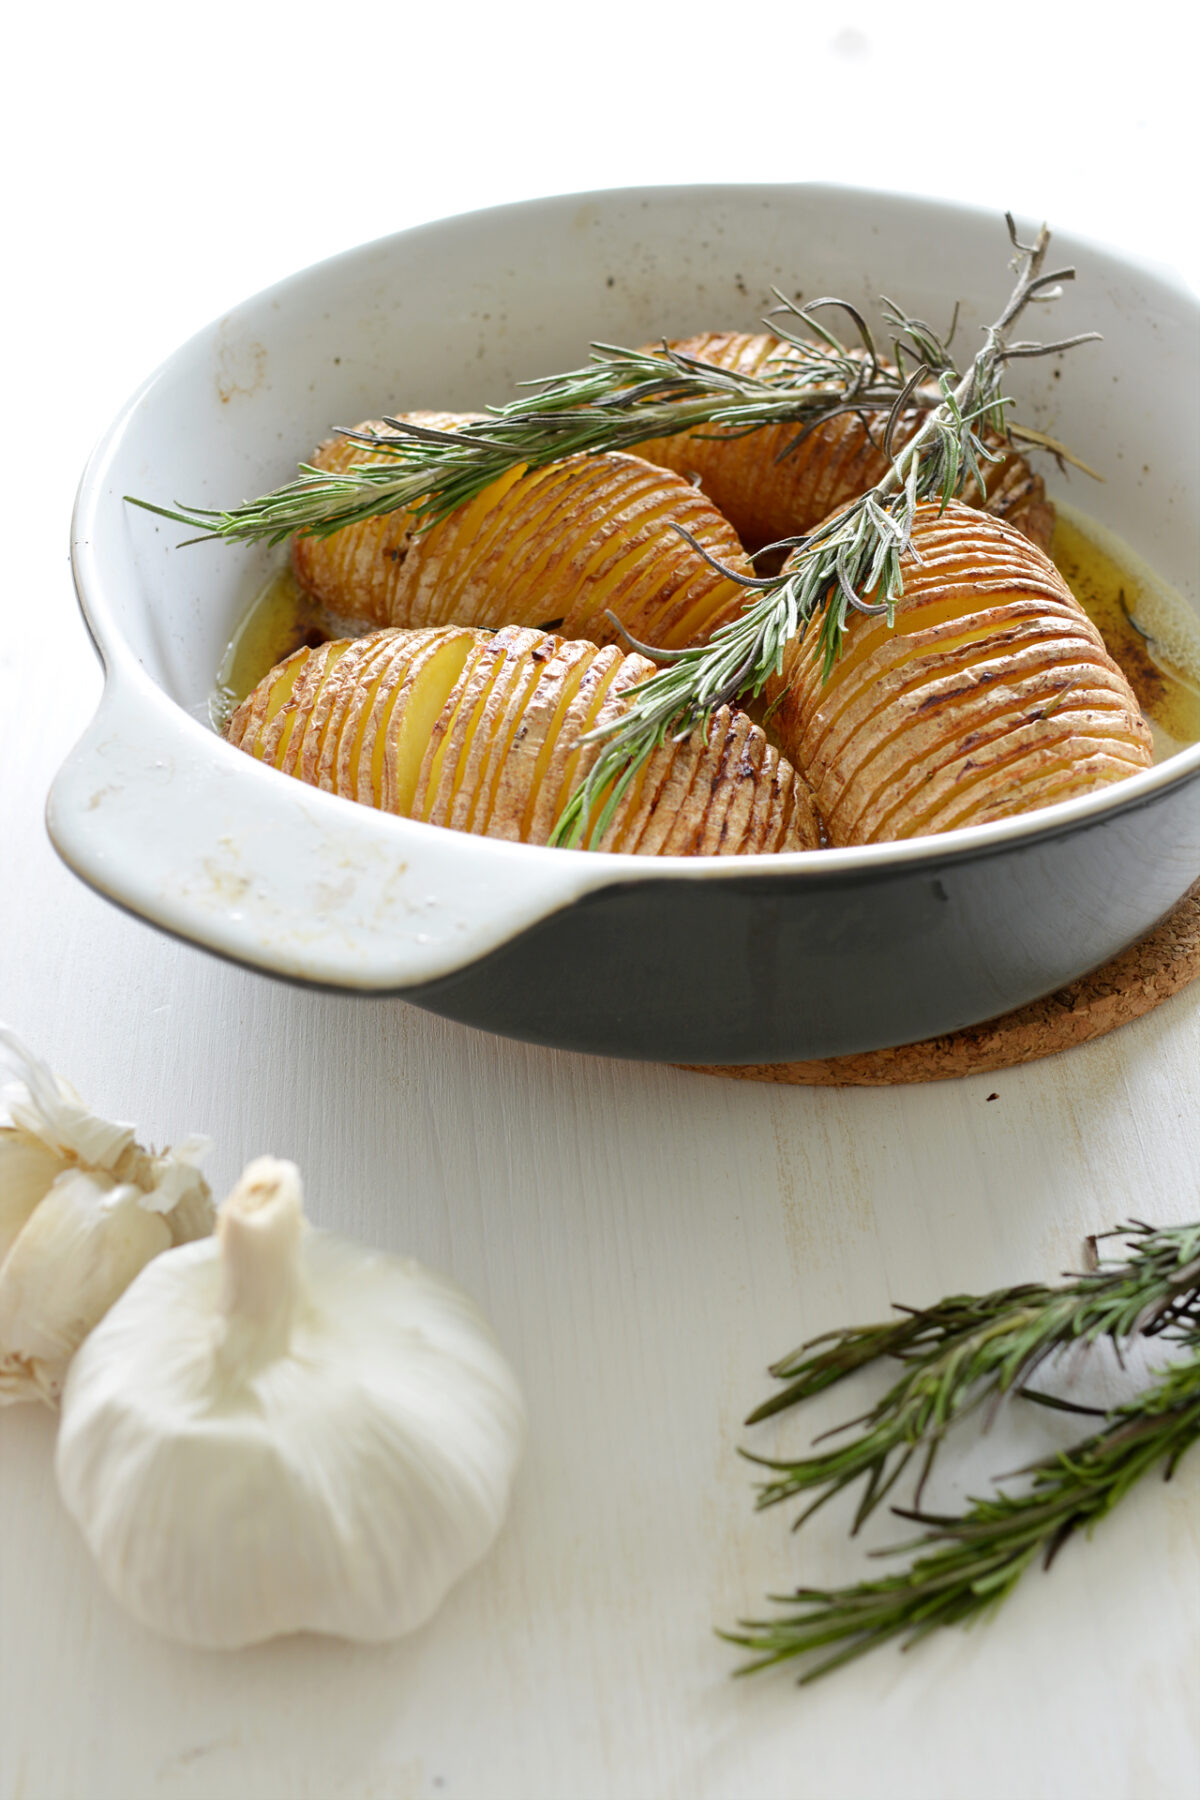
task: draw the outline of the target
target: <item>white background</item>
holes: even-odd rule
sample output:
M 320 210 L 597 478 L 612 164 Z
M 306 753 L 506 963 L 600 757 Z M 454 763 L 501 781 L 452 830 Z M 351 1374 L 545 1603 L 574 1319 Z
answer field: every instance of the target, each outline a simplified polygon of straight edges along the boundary
M 8 1800 L 140 1800 L 140 1796 L 488 1800 L 866 1800 L 1190 1795 L 1200 1783 L 1200 1465 L 1140 1494 L 1045 1578 L 1032 1576 L 991 1627 L 869 1661 L 803 1694 L 783 1675 L 732 1684 L 730 1655 L 710 1634 L 777 1587 L 850 1575 L 841 1514 L 792 1539 L 782 1513 L 755 1517 L 737 1420 L 762 1393 L 764 1363 L 809 1333 L 950 1290 L 1047 1275 L 1074 1262 L 1080 1236 L 1131 1210 L 1164 1221 L 1195 1216 L 1200 1179 L 1200 991 L 1108 1040 L 1028 1071 L 925 1090 L 833 1094 L 763 1088 L 534 1050 L 430 1019 L 398 1004 L 296 993 L 157 937 L 80 887 L 53 858 L 40 823 L 46 786 L 97 701 L 101 679 L 72 600 L 65 550 L 72 492 L 86 452 L 129 390 L 183 338 L 236 300 L 338 248 L 449 212 L 554 191 L 654 182 L 823 179 L 924 192 L 1037 215 L 1200 276 L 1192 166 L 1197 107 L 1194 9 L 824 7 L 612 4 L 602 8 L 118 4 L 26 12 L 6 29 L 4 546 L 0 644 L 0 1013 L 90 1098 L 160 1141 L 207 1129 L 218 1188 L 256 1151 L 294 1155 L 307 1171 L 313 1216 L 450 1269 L 488 1307 L 528 1389 L 534 1435 L 508 1531 L 428 1630 L 390 1650 L 300 1641 L 228 1658 L 158 1645 L 116 1612 L 59 1507 L 51 1475 L 52 1419 L 29 1408 L 0 1415 L 0 1797 Z M 1001 1436 L 977 1452 L 976 1484 L 1026 1448 Z

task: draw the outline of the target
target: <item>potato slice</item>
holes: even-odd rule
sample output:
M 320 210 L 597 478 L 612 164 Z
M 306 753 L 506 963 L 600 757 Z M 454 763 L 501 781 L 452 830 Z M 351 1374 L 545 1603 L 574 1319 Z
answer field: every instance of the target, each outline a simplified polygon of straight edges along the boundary
M 411 816 L 425 751 L 434 726 L 474 647 L 471 633 L 461 628 L 445 628 L 420 635 L 427 640 L 424 648 L 413 654 L 405 684 L 399 689 L 377 741 L 374 763 L 379 772 L 374 782 L 374 803 L 401 816 Z
M 300 535 L 293 540 L 291 560 L 301 585 L 334 613 L 377 626 L 427 622 L 392 618 L 390 598 L 414 540 L 413 519 L 407 511 L 397 511 L 323 537 Z M 311 460 L 314 467 L 339 474 L 352 467 L 387 461 L 386 455 L 340 435 L 320 444 Z M 414 422 L 440 429 L 453 429 L 472 416 L 419 410 L 406 416 Z M 387 430 L 382 420 L 364 422 L 362 430 Z
M 391 632 L 300 649 L 267 675 L 233 713 L 225 732 L 230 742 L 282 771 L 330 791 L 399 810 L 410 802 L 431 721 L 438 717 L 479 634 L 454 627 L 427 633 Z M 390 725 L 399 704 L 400 717 Z
M 295 652 L 272 670 L 234 712 L 227 731 L 232 733 L 232 719 L 239 719 L 239 738 L 244 741 L 244 747 L 259 760 L 264 760 L 268 731 L 275 727 L 275 722 L 294 691 L 296 683 L 312 652 L 304 648 Z
M 455 789 L 448 822 L 451 828 L 482 833 L 487 831 L 495 790 L 509 750 L 540 672 L 532 653 L 545 641 L 543 634 L 528 629 L 512 628 L 496 634 L 489 645 L 487 653 L 499 663 L 499 672 L 474 723 L 469 746 L 455 773 Z
M 489 704 L 496 682 L 504 683 L 510 674 L 502 654 L 497 655 L 491 638 L 475 631 L 476 644 L 432 728 L 420 768 L 414 796 L 412 816 L 447 827 L 462 783 L 461 773 L 470 758 L 475 735 L 483 719 L 489 716 Z
M 638 445 L 636 452 L 647 460 L 699 480 L 699 484 L 751 549 L 807 530 L 879 480 L 889 465 L 882 448 L 884 413 L 869 421 L 851 413 L 826 421 L 798 442 L 803 427 L 786 422 L 749 433 L 720 433 L 710 426 Z M 1005 517 L 1044 549 L 1050 544 L 1055 509 L 1045 498 L 1044 481 L 993 433 L 987 438 L 1000 459 L 983 467 L 987 509 Z M 671 346 L 687 355 L 753 376 L 768 373 L 793 357 L 788 345 L 769 334 L 710 332 L 676 342 Z M 893 444 L 899 450 L 918 427 L 921 417 L 911 413 L 899 424 Z M 961 496 L 971 506 L 982 503 L 979 488 L 972 481 Z
M 1128 694 L 1118 671 L 1099 659 L 1095 643 L 1066 634 L 1017 647 L 1003 641 L 987 656 L 973 642 L 925 650 L 898 667 L 881 670 L 874 680 L 847 679 L 848 703 L 814 719 L 802 742 L 809 763 L 819 758 L 831 769 L 831 786 L 841 798 L 854 783 L 862 784 L 873 761 L 885 756 L 891 760 L 893 785 L 905 769 L 921 768 L 923 759 L 939 766 L 946 750 L 968 750 L 1010 730 L 1014 719 L 1022 721 L 1060 707 L 1075 688 L 1088 692 L 1091 704 L 1127 708 Z M 1008 628 L 997 635 L 1009 641 L 1015 634 Z
M 356 781 L 361 763 L 363 734 L 373 701 L 386 680 L 389 659 L 382 646 L 373 646 L 367 641 L 353 641 L 336 661 L 322 684 L 319 705 L 322 726 L 318 737 L 311 728 L 305 733 L 304 752 L 295 771 L 301 778 L 330 791 L 346 790 L 348 782 Z
M 564 734 L 565 721 L 591 665 L 602 652 L 587 641 L 567 641 L 547 636 L 542 647 L 530 654 L 540 665 L 537 703 L 528 707 L 515 734 L 496 787 L 488 829 L 490 834 L 518 841 L 546 841 L 556 816 L 550 809 L 539 839 L 533 839 L 541 795 L 558 745 L 570 741 L 574 726 Z
M 535 628 L 560 620 L 564 635 L 603 644 L 622 640 L 607 614 L 611 610 L 638 640 L 673 649 L 703 638 L 743 606 L 746 590 L 711 567 L 674 529 L 681 525 L 718 561 L 745 575 L 753 572 L 735 532 L 708 499 L 683 478 L 633 455 L 578 456 L 534 471 L 513 470 L 438 525 L 417 532 L 412 514 L 396 513 L 350 526 L 324 539 L 300 535 L 293 544 L 293 564 L 302 586 L 335 614 L 380 626 L 415 627 L 447 623 L 494 627 L 512 623 Z M 320 446 L 312 462 L 331 471 L 384 459 L 344 437 Z M 463 422 L 453 414 L 413 414 L 408 417 L 443 427 Z
M 322 646 L 300 666 L 291 692 L 278 709 L 264 740 L 263 758 L 285 773 L 299 772 L 304 742 L 311 726 L 316 733 L 323 726 L 325 715 L 321 703 L 322 690 L 337 662 L 350 646 L 326 644 Z
M 782 677 L 767 691 L 780 700 L 774 723 L 786 751 L 810 776 L 830 841 L 836 845 L 890 840 L 1006 816 L 1119 779 L 1152 762 L 1152 739 L 1133 694 L 1098 633 L 1047 558 L 1013 527 L 959 502 L 940 512 L 936 505 L 919 507 L 913 540 L 922 561 L 905 564 L 905 586 L 892 630 L 881 620 L 855 615 L 849 625 L 843 654 L 826 682 L 815 636 L 788 646 Z
M 533 797 L 532 821 L 527 842 L 547 842 L 555 823 L 577 786 L 584 780 L 599 751 L 580 742 L 599 723 L 612 688 L 630 660 L 616 647 L 611 645 L 596 648 L 561 719 L 539 792 Z M 631 674 L 626 685 L 632 685 L 636 677 Z
M 386 631 L 297 653 L 270 673 L 234 714 L 227 732 L 233 744 L 302 779 L 392 812 L 473 833 L 545 845 L 564 805 L 599 753 L 599 746 L 579 741 L 595 726 L 622 715 L 624 691 L 653 672 L 654 665 L 641 656 L 512 625 L 494 634 L 462 627 Z M 662 745 L 637 772 L 597 848 L 619 852 L 729 855 L 819 846 L 819 827 L 808 787 L 746 715 L 723 707 L 706 732 Z

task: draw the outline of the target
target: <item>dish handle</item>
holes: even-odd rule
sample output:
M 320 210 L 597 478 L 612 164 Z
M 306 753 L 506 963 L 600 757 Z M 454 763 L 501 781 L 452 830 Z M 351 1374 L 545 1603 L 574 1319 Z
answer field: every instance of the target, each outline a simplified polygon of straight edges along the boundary
M 53 782 L 47 804 L 47 828 L 59 856 L 90 886 L 148 921 L 234 960 L 295 979 L 367 992 L 418 986 L 461 969 L 586 893 L 611 882 L 615 871 L 584 853 L 548 850 L 471 836 L 373 812 L 257 764 L 182 710 L 138 668 L 110 667 L 99 711 Z

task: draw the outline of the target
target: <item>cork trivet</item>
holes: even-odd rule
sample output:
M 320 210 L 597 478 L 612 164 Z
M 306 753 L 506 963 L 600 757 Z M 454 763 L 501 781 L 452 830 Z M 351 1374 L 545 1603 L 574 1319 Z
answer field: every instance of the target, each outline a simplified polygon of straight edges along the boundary
M 702 1073 L 787 1084 L 826 1086 L 877 1086 L 945 1080 L 1012 1067 L 1091 1041 L 1154 1009 L 1200 975 L 1200 881 L 1152 933 L 1096 971 L 1044 998 L 987 1023 L 907 1046 L 819 1060 L 744 1066 L 682 1065 Z

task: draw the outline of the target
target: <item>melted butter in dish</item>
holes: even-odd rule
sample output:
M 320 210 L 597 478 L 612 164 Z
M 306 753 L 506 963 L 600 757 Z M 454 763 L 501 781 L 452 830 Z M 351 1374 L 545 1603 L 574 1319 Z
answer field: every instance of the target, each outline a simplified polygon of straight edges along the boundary
M 1057 518 L 1051 549 L 1052 558 L 1075 597 L 1101 633 L 1107 649 L 1128 680 L 1153 731 L 1156 763 L 1200 740 L 1200 619 L 1182 595 L 1168 586 L 1126 544 L 1084 514 L 1056 500 Z
M 224 653 L 209 704 L 210 720 L 215 730 L 223 732 L 234 710 L 267 672 L 304 645 L 315 648 L 332 637 L 356 635 L 363 627 L 344 628 L 344 622 L 331 619 L 299 586 L 289 563 L 272 575 L 254 599 Z

